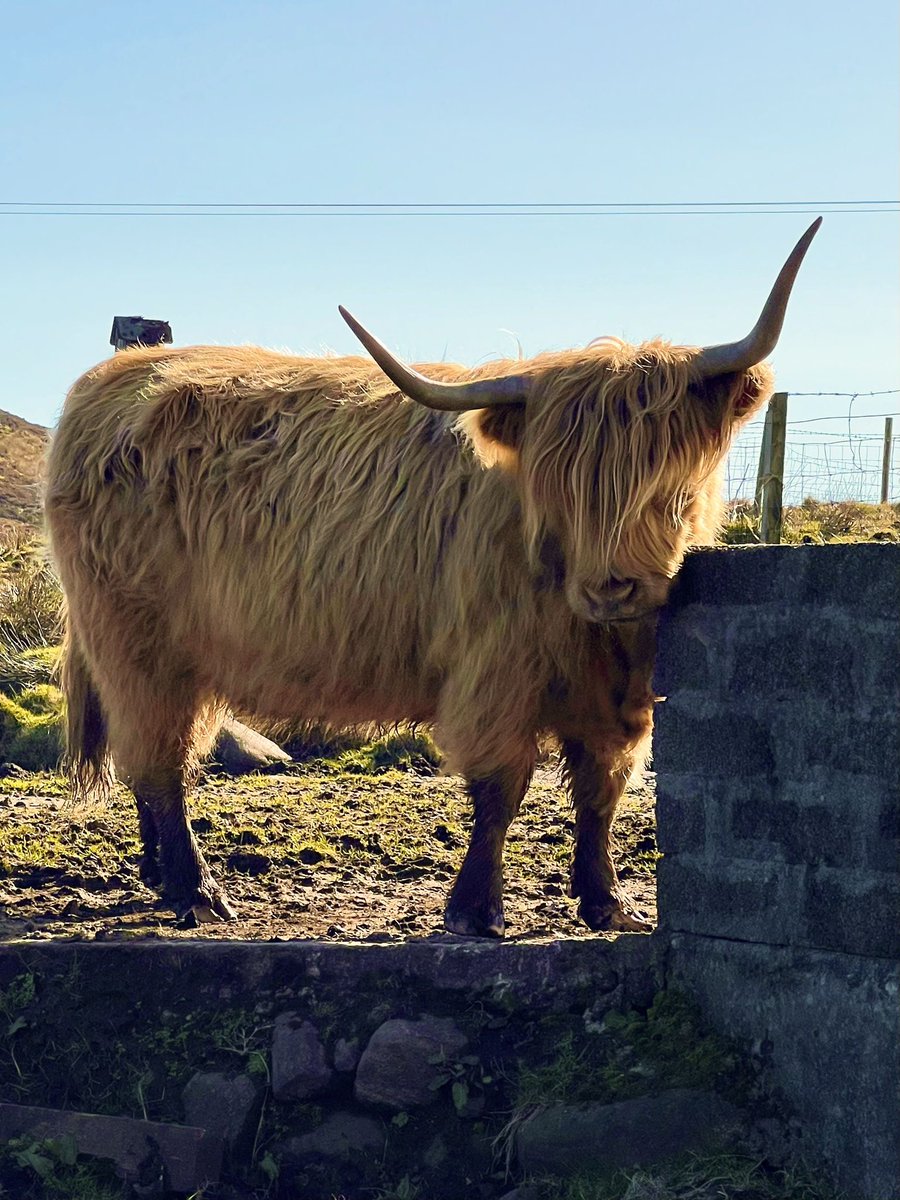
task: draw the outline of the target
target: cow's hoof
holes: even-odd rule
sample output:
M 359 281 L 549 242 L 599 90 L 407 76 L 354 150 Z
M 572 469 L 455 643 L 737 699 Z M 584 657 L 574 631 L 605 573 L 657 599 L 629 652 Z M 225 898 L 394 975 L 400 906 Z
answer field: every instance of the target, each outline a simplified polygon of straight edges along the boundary
M 463 936 L 498 939 L 503 937 L 505 932 L 505 921 L 502 906 L 471 910 L 448 907 L 444 915 L 444 927 L 449 932 Z
M 179 928 L 195 928 L 201 925 L 228 922 L 237 920 L 237 914 L 223 893 L 217 890 L 207 891 L 199 889 L 187 902 L 176 905 L 177 923 Z
M 653 925 L 614 898 L 596 903 L 581 902 L 578 909 L 579 918 L 593 931 L 632 932 L 651 932 Z

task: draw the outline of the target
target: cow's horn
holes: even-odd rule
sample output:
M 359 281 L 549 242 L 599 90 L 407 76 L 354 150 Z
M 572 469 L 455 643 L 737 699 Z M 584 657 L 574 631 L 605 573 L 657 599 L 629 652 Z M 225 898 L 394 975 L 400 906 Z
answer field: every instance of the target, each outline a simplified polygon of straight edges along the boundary
M 744 370 L 760 362 L 770 354 L 778 341 L 792 287 L 806 252 L 822 221 L 819 216 L 800 239 L 782 268 L 755 327 L 743 341 L 703 348 L 696 361 L 701 378 Z
M 376 338 L 361 325 L 343 306 L 339 306 L 340 313 L 353 332 L 385 373 L 407 396 L 428 407 L 444 411 L 458 412 L 524 402 L 527 396 L 528 384 L 524 377 L 514 376 L 458 383 L 447 383 L 429 379 L 398 359 Z

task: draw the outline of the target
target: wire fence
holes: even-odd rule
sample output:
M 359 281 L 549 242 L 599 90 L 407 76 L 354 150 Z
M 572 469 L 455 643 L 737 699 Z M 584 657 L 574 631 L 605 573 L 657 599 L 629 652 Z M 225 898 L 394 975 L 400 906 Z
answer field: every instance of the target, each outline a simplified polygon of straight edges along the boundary
M 796 506 L 809 498 L 830 502 L 855 501 L 877 503 L 881 500 L 884 470 L 885 434 L 871 431 L 875 418 L 894 418 L 894 427 L 900 431 L 900 412 L 887 412 L 859 417 L 853 414 L 851 409 L 844 417 L 820 418 L 787 422 L 783 484 L 783 503 Z M 727 501 L 753 501 L 756 492 L 763 432 L 763 420 L 750 424 L 735 441 L 726 465 L 725 489 Z M 900 503 L 900 438 L 892 436 L 887 477 L 889 502 Z M 829 429 L 816 429 L 818 422 L 827 422 Z M 869 431 L 861 431 L 864 422 Z

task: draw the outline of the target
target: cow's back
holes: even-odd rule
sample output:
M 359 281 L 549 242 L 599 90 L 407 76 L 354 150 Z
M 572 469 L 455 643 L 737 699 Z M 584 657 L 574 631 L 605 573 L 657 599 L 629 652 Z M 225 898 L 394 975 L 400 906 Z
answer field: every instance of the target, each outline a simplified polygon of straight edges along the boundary
M 431 718 L 438 691 L 483 592 L 497 594 L 492 572 L 509 574 L 509 564 L 491 563 L 494 545 L 517 543 L 508 528 L 519 519 L 510 482 L 481 469 L 446 417 L 403 400 L 368 362 L 358 359 L 296 359 L 249 347 L 126 351 L 80 379 L 71 392 L 49 455 L 46 504 L 53 549 L 71 609 L 131 600 L 151 617 L 174 659 L 197 675 L 204 688 L 257 711 L 326 715 L 339 720 Z M 486 560 L 465 579 L 467 555 Z

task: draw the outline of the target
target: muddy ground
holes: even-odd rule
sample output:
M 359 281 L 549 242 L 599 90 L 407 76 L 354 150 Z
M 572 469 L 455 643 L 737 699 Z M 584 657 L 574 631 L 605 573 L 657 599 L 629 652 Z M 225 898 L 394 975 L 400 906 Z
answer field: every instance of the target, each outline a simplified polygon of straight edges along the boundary
M 59 776 L 17 772 L 0 779 L 0 938 L 79 940 L 144 937 L 387 941 L 440 934 L 443 903 L 465 849 L 469 825 L 468 803 L 459 780 L 395 770 L 371 776 L 312 765 L 238 779 L 207 773 L 191 798 L 191 821 L 208 860 L 240 916 L 236 922 L 182 931 L 159 898 L 137 880 L 137 828 L 130 798 L 123 788 L 105 810 L 72 810 Z M 565 895 L 573 828 L 572 813 L 553 761 L 541 766 L 510 833 L 506 858 L 507 938 L 592 935 L 576 918 L 575 903 Z M 638 911 L 655 921 L 655 847 L 652 776 L 631 789 L 620 806 L 614 833 L 622 881 Z

